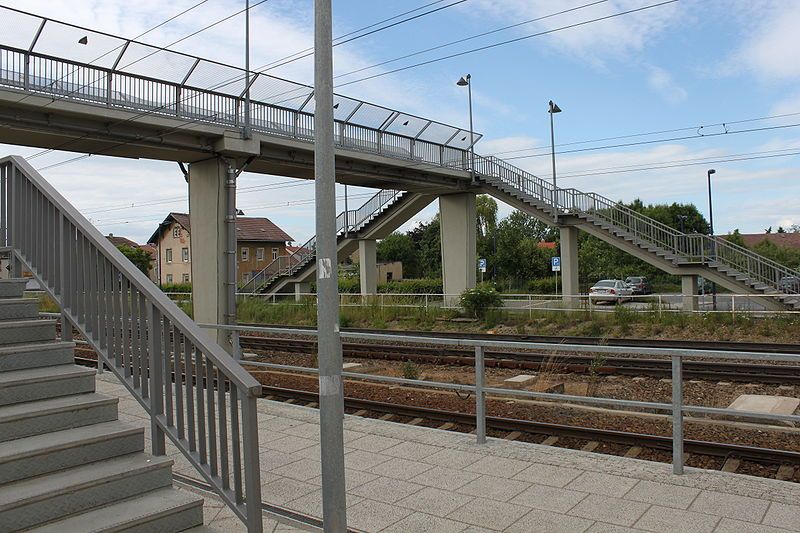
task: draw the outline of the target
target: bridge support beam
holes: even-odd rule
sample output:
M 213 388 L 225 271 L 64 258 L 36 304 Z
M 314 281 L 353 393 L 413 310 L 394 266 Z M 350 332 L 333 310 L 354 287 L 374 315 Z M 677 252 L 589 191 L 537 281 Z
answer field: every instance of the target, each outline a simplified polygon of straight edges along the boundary
M 474 287 L 476 283 L 477 260 L 476 255 L 476 195 L 472 193 L 458 193 L 439 197 L 443 288 L 449 302 L 458 302 L 458 296 L 466 289 Z
M 578 299 L 575 295 L 579 294 L 578 232 L 578 228 L 571 226 L 559 227 L 560 234 L 561 273 L 562 277 L 562 298 L 565 303 L 574 304 L 578 304 Z
M 377 294 L 377 271 L 376 248 L 376 240 L 370 239 L 362 239 L 358 242 L 360 286 L 360 291 L 362 295 L 373 295 Z
M 682 294 L 682 310 L 689 312 L 698 310 L 698 299 L 697 295 L 698 291 L 698 278 L 694 275 L 686 275 L 681 276 Z
M 227 315 L 236 311 L 228 309 L 229 303 L 226 284 L 227 252 L 228 246 L 225 220 L 227 213 L 227 193 L 225 185 L 228 175 L 228 165 L 220 158 L 190 164 L 189 189 L 190 239 L 192 254 L 191 261 L 193 314 L 196 323 L 225 324 Z M 211 330 L 211 335 L 223 348 L 232 353 L 233 347 L 229 341 L 229 333 L 219 330 L 215 333 Z
M 310 294 L 311 290 L 311 284 L 307 282 L 299 282 L 294 284 L 295 301 L 300 302 Z

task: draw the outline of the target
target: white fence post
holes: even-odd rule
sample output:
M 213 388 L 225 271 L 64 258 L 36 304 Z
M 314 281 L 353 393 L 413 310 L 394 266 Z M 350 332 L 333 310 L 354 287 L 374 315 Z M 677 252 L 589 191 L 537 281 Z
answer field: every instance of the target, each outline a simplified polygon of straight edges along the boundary
M 484 350 L 484 346 L 475 346 L 475 384 L 476 406 L 476 428 L 477 444 L 486 444 L 486 428 L 485 395 L 484 391 L 485 383 Z
M 684 473 L 684 450 L 683 427 L 683 416 L 682 405 L 683 401 L 682 360 L 680 356 L 672 356 L 672 425 L 673 447 L 673 474 L 680 475 Z

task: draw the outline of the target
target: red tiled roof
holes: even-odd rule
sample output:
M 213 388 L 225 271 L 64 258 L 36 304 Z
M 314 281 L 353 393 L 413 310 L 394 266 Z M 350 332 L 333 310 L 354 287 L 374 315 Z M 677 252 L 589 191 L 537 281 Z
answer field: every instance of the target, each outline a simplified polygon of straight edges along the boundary
M 293 238 L 268 219 L 264 217 L 237 217 L 237 238 L 239 241 L 262 242 L 280 242 L 293 241 Z M 184 228 L 187 232 L 191 233 L 190 220 L 190 215 L 183 213 L 179 213 L 171 212 L 151 237 L 149 242 L 156 242 L 162 230 L 169 222 L 174 221 Z
M 105 237 L 116 247 L 123 246 L 127 246 L 133 248 L 138 248 L 139 244 L 127 238 L 113 235 L 114 234 L 110 234 Z
M 743 234 L 741 235 L 747 247 L 752 247 L 765 240 L 766 240 L 780 247 L 793 248 L 800 248 L 800 233 L 763 233 L 761 234 Z

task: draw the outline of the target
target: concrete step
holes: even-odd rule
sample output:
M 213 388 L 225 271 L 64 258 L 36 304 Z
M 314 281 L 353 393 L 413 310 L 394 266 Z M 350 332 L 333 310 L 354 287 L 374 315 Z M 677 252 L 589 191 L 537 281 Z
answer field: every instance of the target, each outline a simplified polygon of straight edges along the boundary
M 0 298 L 0 320 L 13 320 L 38 319 L 38 300 L 30 298 Z
M 29 402 L 43 399 L 94 392 L 95 388 L 95 377 L 96 373 L 93 369 L 70 364 L 56 366 L 24 369 L 0 373 L 0 405 L 7 405 L 24 402 Z
M 14 346 L 0 346 L 0 372 L 50 366 L 72 364 L 74 360 L 74 342 L 54 342 L 47 342 Z
M 53 341 L 56 337 L 56 320 L 49 320 L 31 319 L 22 321 L 13 320 L 0 322 L 0 345 L 6 345 L 32 343 L 47 341 Z
M 203 519 L 203 499 L 187 490 L 172 487 L 155 490 L 145 494 L 44 525 L 36 530 L 40 533 L 62 533 L 70 531 L 79 531 L 88 533 L 115 532 L 156 533 L 201 530 Z
M 0 484 L 6 483 L 106 459 L 143 451 L 144 447 L 144 428 L 131 426 L 119 421 L 111 421 L 84 427 L 61 430 L 0 443 Z
M 141 452 L 127 455 L 10 483 L 0 486 L 0 531 L 9 531 L 34 527 L 73 514 L 87 511 L 171 485 L 171 468 L 173 461 L 164 457 L 154 457 Z
M 118 416 L 118 399 L 92 393 L 44 400 L 0 407 L 0 442 L 66 429 L 87 426 L 94 424 L 116 420 Z
M 24 289 L 27 283 L 27 279 L 16 279 L 12 278 L 10 279 L 0 279 L 0 298 L 21 298 L 23 295 Z

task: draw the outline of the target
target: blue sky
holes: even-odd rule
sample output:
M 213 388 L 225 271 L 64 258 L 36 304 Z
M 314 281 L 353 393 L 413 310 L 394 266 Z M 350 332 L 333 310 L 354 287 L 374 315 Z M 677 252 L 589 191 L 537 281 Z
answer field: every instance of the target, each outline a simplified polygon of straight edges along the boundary
M 760 232 L 769 226 L 800 224 L 800 156 L 784 156 L 800 150 L 800 101 L 800 2 L 789 0 L 682 0 L 671 4 L 340 87 L 339 92 L 463 127 L 468 125 L 466 92 L 454 82 L 467 71 L 472 74 L 475 104 L 475 128 L 485 135 L 475 149 L 480 154 L 502 153 L 515 164 L 550 179 L 548 100 L 554 99 L 564 111 L 556 117 L 556 141 L 563 153 L 558 156 L 559 184 L 627 201 L 637 197 L 646 202 L 693 202 L 706 212 L 705 169 L 716 168 L 714 193 L 716 231 Z M 44 175 L 104 231 L 144 241 L 169 210 L 186 210 L 186 186 L 175 163 L 122 160 L 96 156 L 44 171 Z M 440 12 L 335 48 L 335 71 L 340 74 L 443 43 L 585 4 L 590 0 L 468 0 Z M 192 5 L 197 0 L 172 2 L 111 0 L 71 2 L 68 7 L 43 0 L 16 0 L 13 7 L 131 37 Z M 252 66 L 262 65 L 311 46 L 313 37 L 311 0 L 271 0 L 253 9 Z M 301 242 L 313 234 L 313 186 L 309 183 L 292 187 L 240 194 L 238 204 L 250 216 L 267 216 Z M 451 53 L 652 4 L 660 0 L 610 0 L 594 6 L 339 79 L 347 81 Z M 425 0 L 334 0 L 334 35 L 340 35 L 429 2 Z M 241 15 L 174 48 L 238 65 L 244 63 Z M 243 7 L 244 1 L 212 0 L 148 36 L 143 40 L 163 46 Z M 270 72 L 309 83 L 313 76 L 311 57 Z M 243 174 L 241 187 L 285 182 L 286 178 Z M 50 153 L 33 161 L 38 168 L 71 158 L 70 153 Z M 583 143 L 587 141 L 674 129 L 671 133 Z M 3 146 L 3 153 L 33 154 L 38 150 Z M 430 218 L 437 210 L 434 203 L 409 224 Z M 602 148 L 608 145 L 645 141 L 639 145 Z M 753 128 L 775 128 L 758 132 L 734 133 Z M 740 121 L 777 115 L 789 116 L 746 122 Z M 717 162 L 730 157 L 759 159 Z

